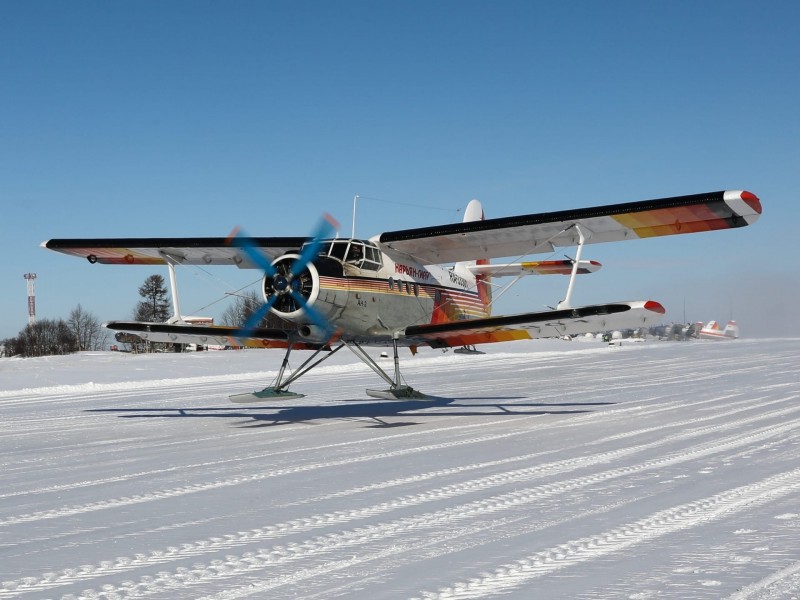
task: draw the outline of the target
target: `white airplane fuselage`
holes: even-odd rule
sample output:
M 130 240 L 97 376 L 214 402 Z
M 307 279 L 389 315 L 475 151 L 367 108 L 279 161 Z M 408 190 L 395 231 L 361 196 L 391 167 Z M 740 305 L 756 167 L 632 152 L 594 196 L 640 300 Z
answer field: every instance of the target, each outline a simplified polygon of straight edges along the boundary
M 472 275 L 466 263 L 456 263 L 448 268 L 437 265 L 423 265 L 406 256 L 393 256 L 381 251 L 371 241 L 352 239 L 337 239 L 324 242 L 322 250 L 310 269 L 311 280 L 307 298 L 309 305 L 352 337 L 392 336 L 393 332 L 411 325 L 435 323 L 443 323 L 490 316 L 490 295 L 488 277 Z M 301 334 L 310 339 L 325 335 L 306 320 L 307 311 L 283 309 L 278 302 L 272 311 L 283 318 L 301 325 Z M 269 300 L 269 278 L 265 278 L 263 289 L 265 300 Z M 285 258 L 279 257 L 277 263 Z

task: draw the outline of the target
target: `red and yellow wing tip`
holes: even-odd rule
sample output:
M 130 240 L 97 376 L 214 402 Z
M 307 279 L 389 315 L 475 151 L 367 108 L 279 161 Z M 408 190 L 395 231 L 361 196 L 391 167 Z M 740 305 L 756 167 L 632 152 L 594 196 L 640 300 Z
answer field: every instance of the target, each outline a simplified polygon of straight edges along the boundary
M 762 207 L 759 198 L 754 194 L 748 191 L 741 191 L 739 195 L 741 199 L 751 207 L 759 216 L 762 212 Z

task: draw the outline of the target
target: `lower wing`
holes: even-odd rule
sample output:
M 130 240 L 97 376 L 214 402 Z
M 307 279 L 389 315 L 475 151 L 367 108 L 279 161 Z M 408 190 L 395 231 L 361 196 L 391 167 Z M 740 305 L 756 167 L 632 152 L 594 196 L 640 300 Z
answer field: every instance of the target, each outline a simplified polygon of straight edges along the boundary
M 439 348 L 528 339 L 574 335 L 620 329 L 647 327 L 659 321 L 665 313 L 663 306 L 655 301 L 638 301 L 634 302 L 621 302 L 531 313 L 493 317 L 439 324 L 409 326 L 405 331 L 405 342 Z
M 575 335 L 619 329 L 647 327 L 659 321 L 665 313 L 663 306 L 653 300 L 632 302 L 621 302 L 572 308 L 459 321 L 448 323 L 411 326 L 399 333 L 398 344 L 405 346 L 428 346 L 440 348 L 528 339 Z M 294 349 L 330 349 L 327 343 L 305 341 L 295 331 L 289 330 L 258 328 L 246 330 L 237 327 L 192 325 L 127 321 L 117 321 L 104 324 L 110 329 L 134 334 L 147 341 L 171 343 L 189 343 L 271 348 L 286 348 L 291 344 Z M 352 339 L 365 346 L 385 346 L 392 343 L 392 335 L 358 336 Z M 341 340 L 350 341 L 349 335 L 341 334 Z
M 131 321 L 114 321 L 103 324 L 107 329 L 133 334 L 146 341 L 164 343 L 174 343 L 271 348 L 287 348 L 291 342 L 294 349 L 306 349 L 310 350 L 325 349 L 327 344 L 298 341 L 294 332 L 290 330 L 259 328 L 245 330 L 239 327 L 219 326 L 203 326 L 179 324 Z

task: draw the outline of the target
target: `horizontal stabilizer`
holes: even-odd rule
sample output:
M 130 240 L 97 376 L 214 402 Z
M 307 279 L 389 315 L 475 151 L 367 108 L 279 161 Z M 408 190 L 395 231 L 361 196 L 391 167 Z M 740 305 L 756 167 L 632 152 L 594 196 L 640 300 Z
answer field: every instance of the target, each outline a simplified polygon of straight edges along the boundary
M 539 275 L 559 274 L 564 275 L 571 275 L 574 261 L 568 260 L 539 261 L 499 264 L 475 264 L 467 267 L 473 274 L 478 275 L 487 274 L 495 277 L 512 276 Z M 598 271 L 602 265 L 598 262 L 594 261 L 580 260 L 577 274 L 586 274 Z

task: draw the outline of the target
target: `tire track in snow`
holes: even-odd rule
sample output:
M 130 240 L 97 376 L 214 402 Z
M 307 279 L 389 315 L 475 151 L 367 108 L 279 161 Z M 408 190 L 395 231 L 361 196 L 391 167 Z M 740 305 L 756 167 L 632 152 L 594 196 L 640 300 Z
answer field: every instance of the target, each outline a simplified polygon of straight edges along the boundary
M 396 537 L 411 530 L 417 531 L 437 527 L 451 527 L 468 518 L 481 517 L 568 494 L 593 485 L 621 477 L 686 462 L 787 433 L 800 428 L 800 419 L 780 425 L 735 435 L 636 464 L 485 498 L 448 508 L 318 537 L 302 542 L 280 546 L 239 557 L 232 556 L 193 568 L 192 581 L 219 578 L 222 571 L 232 577 L 242 573 L 240 563 L 245 562 L 247 572 L 288 561 L 292 561 Z M 227 550 L 236 547 L 375 516 L 398 510 L 513 483 L 528 482 L 547 476 L 610 461 L 646 449 L 705 434 L 709 427 L 632 448 L 618 450 L 586 458 L 576 458 L 489 476 L 364 508 L 299 518 L 288 522 L 172 547 L 146 555 L 139 554 L 50 574 L 2 583 L 6 589 L 15 593 L 38 591 L 104 576 Z M 185 572 L 177 569 L 173 574 L 161 573 L 158 580 L 168 587 L 185 581 Z M 123 595 L 124 589 L 106 585 L 103 590 Z M 368 554 L 361 561 L 372 560 L 375 556 Z M 1 589 L 0 598 L 10 597 Z
M 0 494 L 0 498 L 12 495 L 39 493 L 64 490 L 80 486 L 84 487 L 88 485 L 97 485 L 107 483 L 114 481 L 123 481 L 127 478 L 135 478 L 152 474 L 156 474 L 158 471 L 131 474 L 124 477 L 91 481 L 91 480 L 79 482 L 74 484 L 66 484 L 62 486 L 50 486 L 46 488 L 22 491 L 9 494 Z M 755 410 L 759 408 L 765 408 L 782 400 L 774 400 L 758 405 L 753 404 L 752 398 L 748 401 L 741 403 L 745 405 L 745 410 Z M 661 404 L 656 411 L 647 411 L 650 412 L 659 412 L 665 410 L 669 410 L 669 407 L 665 407 Z M 268 453 L 273 456 L 286 453 L 289 451 L 281 451 L 277 452 Z M 345 445 L 357 443 L 362 444 L 367 442 L 358 441 L 360 442 L 345 442 L 339 445 Z M 200 463 L 199 466 L 215 464 L 214 460 L 213 462 Z M 411 434 L 398 434 L 399 436 L 408 435 L 420 435 L 419 431 Z M 685 425 L 691 423 L 691 421 L 685 421 L 677 425 Z M 384 441 L 395 436 L 388 436 L 381 439 Z M 262 453 L 250 458 L 258 458 L 264 455 Z M 85 447 L 80 447 L 80 452 L 85 453 Z M 595 415 L 583 415 L 584 419 Z M 709 402 L 713 400 L 704 400 L 699 403 Z M 427 432 L 422 432 L 423 435 L 429 434 L 430 430 Z M 172 442 L 163 443 L 169 446 Z M 189 465 L 190 468 L 199 465 Z M 441 428 L 451 430 L 454 428 Z M 209 439 L 215 439 L 212 435 Z M 729 407 L 734 404 L 728 404 Z M 142 438 L 136 438 L 137 441 Z M 311 450 L 317 450 L 316 447 Z M 305 451 L 309 449 L 301 449 Z M 179 442 L 182 444 L 186 442 Z
M 352 457 L 336 461 L 327 461 L 277 469 L 271 471 L 167 489 L 72 506 L 0 518 L 0 527 L 41 520 L 68 517 L 100 510 L 104 510 L 203 492 L 208 490 L 244 484 L 280 476 L 318 469 L 358 463 L 377 459 L 394 457 L 469 444 L 503 439 L 528 433 L 524 430 L 513 432 L 467 439 L 382 453 Z M 800 408 L 789 408 L 767 414 L 759 413 L 755 418 L 730 421 L 720 426 L 708 426 L 644 445 L 627 448 L 610 454 L 616 457 L 627 455 L 634 451 L 653 448 L 668 443 L 713 432 L 719 432 L 760 420 L 791 414 Z M 555 463 L 557 472 L 573 470 L 572 463 L 587 467 L 597 463 L 596 457 L 589 462 L 579 458 Z M 358 441 L 350 441 L 325 446 L 326 448 L 362 444 Z M 207 461 L 193 466 L 202 466 L 228 463 L 231 461 Z M 691 419 L 680 425 L 695 424 L 699 419 Z M 161 471 L 181 470 L 188 467 L 180 466 Z M 417 435 L 404 433 L 392 437 L 403 437 Z M 298 453 L 295 449 L 284 453 Z M 720 418 L 719 414 L 708 419 Z M 253 460 L 251 458 L 236 460 Z M 781 400 L 766 403 L 771 404 Z M 502 480 L 502 474 L 497 476 Z M 157 474 L 158 470 L 150 473 Z
M 485 435 L 467 439 L 363 455 L 337 460 L 323 461 L 271 470 L 264 472 L 221 479 L 214 481 L 182 486 L 140 494 L 115 498 L 79 505 L 12 516 L 0 519 L 0 527 L 40 520 L 74 516 L 80 514 L 143 503 L 168 498 L 173 498 L 205 491 L 249 483 L 291 474 L 346 465 L 351 465 L 378 459 L 391 458 L 490 441 L 494 441 L 528 434 L 525 429 L 511 432 Z M 334 446 L 355 444 L 359 442 L 345 442 Z M 478 427 L 476 424 L 468 427 Z
M 752 584 L 746 586 L 735 593 L 728 596 L 727 600 L 745 600 L 756 597 L 762 593 L 775 591 L 767 598 L 790 598 L 789 593 L 796 593 L 800 585 L 800 562 L 796 562 Z
M 744 509 L 767 503 L 800 489 L 800 468 L 789 472 L 770 477 L 759 482 L 739 487 L 698 500 L 656 512 L 649 516 L 595 535 L 569 541 L 497 567 L 492 573 L 485 573 L 434 592 L 423 592 L 414 600 L 465 600 L 511 593 L 534 579 L 545 576 L 562 569 L 600 558 L 604 556 L 671 533 L 699 526 L 711 521 L 734 514 Z
M 343 561 L 339 561 L 338 565 L 327 564 L 313 569 L 306 569 L 276 578 L 224 591 L 211 597 L 221 600 L 230 600 L 254 595 L 258 595 L 284 585 L 297 583 L 342 568 L 351 568 L 359 564 L 379 559 L 386 559 L 413 549 L 419 545 L 418 540 L 406 545 L 402 542 L 392 542 L 390 547 L 376 553 L 372 552 Z M 229 563 L 216 561 L 213 575 L 204 579 L 222 579 L 225 572 L 227 577 L 233 577 L 264 568 L 276 566 L 281 561 L 272 554 L 267 554 L 263 551 L 255 554 L 249 552 L 244 572 L 231 572 L 240 561 L 239 557 L 228 557 Z M 450 513 L 450 523 L 437 522 L 433 525 L 423 522 L 411 522 L 398 528 L 402 532 L 406 527 L 418 531 L 427 527 L 448 525 L 451 529 L 467 516 L 484 516 L 489 512 L 494 512 L 498 508 L 489 505 L 471 511 L 468 504 Z M 293 560 L 304 561 L 321 552 L 314 552 L 313 542 L 327 538 L 316 538 L 308 542 L 299 544 L 301 551 Z M 600 536 L 604 540 L 613 540 L 636 529 L 633 524 L 616 528 Z M 754 486 L 744 486 L 725 493 L 726 498 L 738 501 L 741 506 L 751 506 L 754 501 L 750 499 L 741 500 L 741 490 Z M 148 589 L 146 593 L 157 593 L 174 585 L 166 573 L 161 573 L 161 581 L 167 588 Z M 675 508 L 661 511 L 652 519 L 657 523 L 662 521 L 661 515 L 675 512 L 681 517 L 683 513 L 680 506 Z M 336 550 L 353 547 L 355 541 L 352 536 L 371 528 L 364 528 L 351 532 L 346 538 L 346 545 Z M 705 499 L 684 506 L 699 506 L 700 518 L 704 521 L 704 512 L 709 504 Z M 789 494 L 795 487 L 800 487 L 800 468 L 795 473 L 793 487 L 782 491 Z M 617 506 L 601 508 L 591 512 L 602 513 Z M 536 528 L 540 529 L 557 524 L 552 522 Z M 568 522 L 572 517 L 561 519 L 560 522 Z M 544 494 L 534 501 L 539 501 L 548 494 Z M 282 553 L 280 558 L 291 560 Z M 786 477 L 782 474 L 771 479 Z M 638 543 L 645 540 L 643 538 L 634 541 Z M 200 576 L 199 571 L 195 569 L 195 575 Z M 446 540 L 454 537 L 445 535 Z M 368 538 L 367 543 L 376 541 Z M 581 511 L 581 515 L 586 515 L 586 511 Z M 489 590 L 495 589 L 489 584 Z M 560 551 L 555 557 L 561 556 Z M 443 599 L 451 596 L 442 596 Z
M 0 499 L 10 497 L 65 491 L 65 490 L 125 481 L 166 473 L 218 465 L 229 465 L 237 463 L 250 463 L 265 459 L 273 460 L 278 457 L 300 455 L 352 446 L 361 450 L 367 445 L 374 443 L 382 444 L 388 441 L 425 435 L 451 435 L 458 431 L 468 432 L 469 430 L 478 428 L 485 429 L 485 425 L 468 424 L 470 425 L 448 426 L 422 432 L 399 433 L 366 440 L 355 440 L 287 449 L 263 449 L 264 446 L 284 445 L 286 440 L 280 439 L 267 442 L 259 452 L 234 458 L 178 465 L 171 467 L 137 472 L 110 478 L 82 481 L 0 494 Z M 218 440 L 218 434 L 204 438 L 193 438 L 189 441 L 173 442 L 169 441 L 150 445 L 150 449 L 161 451 L 176 444 L 185 445 L 190 443 L 194 445 L 205 440 Z M 99 443 L 103 445 L 116 445 L 127 440 L 110 440 Z M 82 444 L 75 452 L 81 455 L 86 454 L 86 445 Z M 127 442 L 138 443 L 145 442 L 146 438 L 130 438 Z M 124 447 L 118 450 L 114 447 L 113 451 L 124 453 L 130 451 Z M 62 456 L 70 456 L 61 450 Z M 465 444 L 469 440 L 459 440 Z
M 462 474 L 476 470 L 512 464 L 518 462 L 524 462 L 551 454 L 582 448 L 590 448 L 594 446 L 601 446 L 611 441 L 618 441 L 662 431 L 666 428 L 662 425 L 625 432 L 556 450 L 538 452 L 485 462 L 479 462 L 448 469 L 442 469 L 348 489 L 319 496 L 306 498 L 282 506 L 290 506 L 307 504 L 379 490 L 386 490 L 392 487 L 434 479 L 449 475 Z M 693 430 L 687 430 L 688 427 L 695 426 L 705 422 L 728 418 L 741 412 L 758 411 L 770 405 L 784 403 L 786 399 L 770 400 L 760 405 L 749 403 L 744 407 L 716 413 L 703 417 L 689 419 L 668 424 L 670 429 L 680 429 L 682 433 L 655 443 L 659 445 L 693 437 L 721 431 L 772 417 L 788 416 L 798 411 L 793 407 L 767 414 L 758 413 L 755 419 L 742 419 L 726 423 L 723 427 L 717 426 L 709 426 Z
M 138 472 L 117 477 L 82 481 L 73 483 L 23 490 L 4 494 L 0 493 L 0 498 L 63 491 L 70 489 L 123 481 L 150 476 L 181 469 L 192 469 L 198 467 L 248 462 L 266 458 L 272 460 L 278 457 L 300 455 L 352 446 L 361 450 L 369 444 L 384 444 L 389 441 L 405 438 L 440 436 L 452 436 L 458 432 L 466 433 L 474 429 L 486 430 L 487 425 L 482 423 L 439 427 L 433 429 L 384 435 L 378 438 L 345 441 L 328 444 L 284 449 L 288 441 L 284 438 L 277 438 L 264 442 L 260 442 L 260 446 L 280 446 L 279 450 L 269 449 L 247 456 L 217 461 L 206 461 L 172 468 Z M 204 441 L 218 441 L 219 435 L 215 434 L 203 437 L 194 437 L 189 440 L 174 441 L 168 440 L 149 444 L 150 450 L 162 450 L 176 446 L 195 445 Z M 69 456 L 66 450 L 73 450 L 75 454 L 81 456 L 86 453 L 86 445 L 80 441 L 80 445 L 56 447 L 62 456 Z M 110 451 L 124 454 L 129 451 L 126 447 L 116 448 L 117 444 L 126 440 L 106 440 L 98 444 L 113 446 Z M 21 470 L 20 462 L 35 462 L 41 459 L 14 459 L 15 470 Z M 503 425 L 509 423 L 510 419 L 496 420 L 489 425 Z M 514 418 L 528 420 L 540 415 L 522 415 Z M 137 437 L 127 441 L 135 443 L 146 441 L 146 438 Z M 469 440 L 456 440 L 455 443 L 469 443 Z M 503 435 L 523 435 L 525 431 Z M 482 436 L 474 441 L 479 442 L 485 441 Z M 0 468 L 5 464 L 0 460 Z M 4 523 L 0 519 L 0 527 Z
M 269 371 L 214 375 L 198 375 L 189 377 L 165 379 L 154 379 L 135 381 L 103 383 L 88 382 L 75 384 L 49 385 L 11 390 L 0 390 L 0 406 L 16 403 L 21 400 L 27 402 L 46 402 L 51 405 L 54 401 L 83 398 L 87 395 L 97 395 L 106 394 L 110 397 L 125 395 L 135 392 L 137 396 L 160 392 L 173 388 L 177 390 L 196 388 L 201 390 L 211 388 L 230 388 L 234 377 L 236 386 L 262 380 L 277 376 L 277 370 Z
M 244 586 L 225 590 L 217 593 L 203 596 L 197 600 L 233 600 L 257 594 L 261 598 L 266 592 L 289 585 L 298 584 L 345 569 L 351 569 L 363 564 L 383 559 L 391 559 L 401 554 L 412 553 L 418 556 L 426 549 L 432 549 L 445 543 L 452 549 L 459 539 L 495 529 L 498 525 L 498 520 L 465 526 L 461 525 L 451 527 L 444 531 L 427 533 L 422 537 L 394 542 L 388 547 L 370 552 L 368 556 L 355 555 L 349 558 L 330 561 L 322 559 L 318 566 L 301 568 Z M 582 516 L 602 514 L 630 503 L 633 499 L 581 512 Z M 538 529 L 566 524 L 574 517 L 570 516 L 540 524 Z M 313 598 L 318 597 L 326 598 L 330 596 L 329 589 L 321 593 L 308 593 L 308 584 L 304 583 L 303 597 Z M 251 555 L 248 567 L 252 570 L 263 569 L 264 565 L 257 565 L 253 559 L 256 555 Z M 339 587 L 363 587 L 363 577 L 357 582 L 351 582 Z M 325 579 L 326 588 L 329 580 Z

